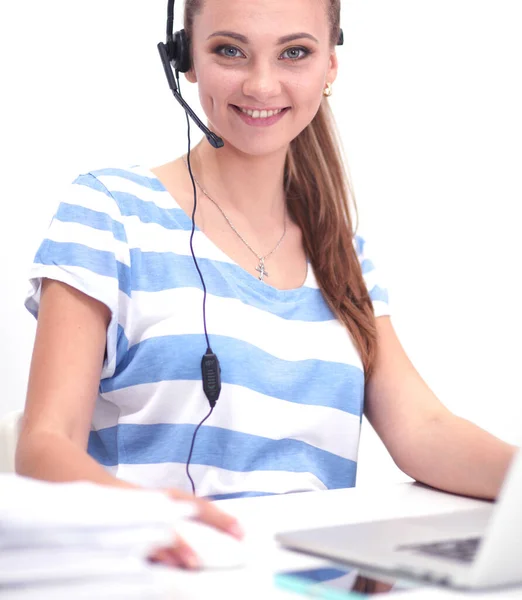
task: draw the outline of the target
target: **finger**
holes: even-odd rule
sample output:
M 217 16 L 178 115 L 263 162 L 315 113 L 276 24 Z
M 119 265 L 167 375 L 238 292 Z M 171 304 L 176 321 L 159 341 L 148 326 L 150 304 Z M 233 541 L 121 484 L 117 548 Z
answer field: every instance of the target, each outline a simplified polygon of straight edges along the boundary
M 198 514 L 196 518 L 200 521 L 226 532 L 239 539 L 243 537 L 244 533 L 236 518 L 224 512 L 211 503 L 201 499 L 197 499 L 196 504 L 198 508 Z
M 159 563 L 170 566 L 175 567 L 182 567 L 181 561 L 166 548 L 161 549 L 157 550 L 147 558 L 153 563 Z
M 177 536 L 173 547 L 166 549 L 172 559 L 179 562 L 183 567 L 191 569 L 196 569 L 201 567 L 201 562 L 198 556 L 182 537 Z
M 201 567 L 201 562 L 195 553 L 187 543 L 182 538 L 177 536 L 174 545 L 171 547 L 166 547 L 155 550 L 148 558 L 153 562 L 157 562 L 176 567 L 182 567 L 191 569 L 195 569 Z
M 178 490 L 166 490 L 171 499 L 191 502 L 196 505 L 197 512 L 196 519 L 230 534 L 239 539 L 243 539 L 244 533 L 237 519 L 219 509 L 209 501 L 203 499 L 199 499 L 188 493 Z

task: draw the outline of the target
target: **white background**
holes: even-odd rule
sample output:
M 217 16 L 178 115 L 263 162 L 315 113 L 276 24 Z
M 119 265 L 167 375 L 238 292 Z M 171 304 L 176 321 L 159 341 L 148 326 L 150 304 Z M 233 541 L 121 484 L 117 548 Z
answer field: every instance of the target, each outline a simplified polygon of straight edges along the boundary
M 342 135 L 359 205 L 362 226 L 376 248 L 376 262 L 387 278 L 395 327 L 412 361 L 433 390 L 450 409 L 514 444 L 522 440 L 521 338 L 522 334 L 519 219 L 522 196 L 522 127 L 521 108 L 522 4 L 516 0 L 341 0 L 345 46 L 338 48 L 340 71 L 331 100 Z M 0 127 L 2 217 L 0 221 L 1 280 L 0 415 L 23 405 L 35 324 L 22 305 L 27 286 L 27 270 L 54 210 L 61 191 L 77 174 L 96 168 L 141 163 L 153 167 L 186 151 L 186 116 L 169 92 L 155 45 L 164 38 L 166 0 L 90 0 L 86 2 L 1 0 L 0 9 L 1 110 Z M 361 446 L 359 484 L 369 485 L 402 478 L 366 423 Z M 202 118 L 195 87 L 182 80 L 182 91 Z M 175 20 L 181 24 L 181 2 Z

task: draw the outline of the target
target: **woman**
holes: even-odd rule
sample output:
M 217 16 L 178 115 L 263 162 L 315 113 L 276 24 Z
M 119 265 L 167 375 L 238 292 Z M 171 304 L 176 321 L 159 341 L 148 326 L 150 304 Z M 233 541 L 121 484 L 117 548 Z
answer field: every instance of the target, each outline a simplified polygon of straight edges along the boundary
M 189 154 L 198 189 L 194 251 L 207 287 L 206 316 L 210 342 L 221 363 L 223 388 L 212 415 L 201 385 L 200 361 L 207 345 L 203 329 L 201 283 L 191 257 L 190 242 L 193 189 L 185 156 L 156 168 L 106 169 L 79 176 L 62 202 L 34 262 L 28 307 L 39 318 L 23 428 L 17 454 L 18 472 L 49 480 L 87 479 L 110 485 L 135 485 L 190 490 L 186 467 L 192 443 L 190 470 L 198 495 L 214 498 L 354 486 L 360 423 L 363 409 L 399 467 L 411 477 L 443 490 L 484 498 L 495 498 L 515 449 L 448 411 L 427 387 L 406 356 L 390 322 L 387 298 L 361 237 L 356 235 L 349 208 L 350 188 L 343 168 L 327 102 L 337 73 L 336 45 L 340 26 L 340 0 L 186 0 L 185 29 L 191 44 L 192 63 L 186 79 L 198 84 L 201 103 L 213 131 L 226 141 L 217 151 L 204 140 Z M 235 523 L 200 500 L 206 519 L 233 531 Z M 174 559 L 188 564 L 178 551 Z M 205 420 L 194 439 L 195 428 Z

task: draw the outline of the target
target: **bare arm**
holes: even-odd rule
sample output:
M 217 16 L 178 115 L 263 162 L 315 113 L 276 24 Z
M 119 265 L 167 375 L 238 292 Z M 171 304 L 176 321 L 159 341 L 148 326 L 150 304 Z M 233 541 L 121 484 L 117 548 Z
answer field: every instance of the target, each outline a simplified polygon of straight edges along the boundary
M 52 481 L 66 481 L 85 480 L 104 485 L 132 488 L 139 487 L 118 479 L 110 474 L 87 453 L 88 437 L 98 390 L 106 343 L 106 331 L 110 316 L 110 310 L 103 304 L 65 284 L 52 280 L 44 280 L 22 429 L 16 453 L 16 471 L 25 476 Z M 184 492 L 170 489 L 166 491 L 171 498 L 196 501 L 200 520 L 239 537 L 242 533 L 236 519 L 227 515 L 208 502 L 195 498 Z M 189 566 L 197 566 L 197 558 L 185 542 L 178 536 L 175 547 L 157 552 L 156 558 L 170 564 Z
M 414 479 L 443 490 L 469 496 L 492 499 L 496 497 L 516 449 L 468 421 L 453 414 L 441 403 L 420 376 L 408 358 L 394 331 L 389 317 L 378 317 L 377 321 L 378 349 L 376 368 L 366 387 L 365 404 L 365 413 L 399 468 Z
M 97 394 L 105 348 L 106 332 L 111 313 L 106 306 L 65 284 L 56 281 L 44 280 L 35 343 L 32 360 L 24 417 L 16 455 L 16 471 L 22 475 L 53 481 L 70 481 L 83 479 L 102 484 L 123 487 L 135 487 L 112 476 L 86 452 L 91 421 Z

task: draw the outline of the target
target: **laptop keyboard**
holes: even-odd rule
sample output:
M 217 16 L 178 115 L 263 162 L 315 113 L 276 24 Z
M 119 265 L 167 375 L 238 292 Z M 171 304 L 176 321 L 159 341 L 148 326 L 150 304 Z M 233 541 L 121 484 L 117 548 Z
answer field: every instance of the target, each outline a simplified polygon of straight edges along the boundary
M 398 550 L 406 550 L 428 555 L 441 557 L 466 563 L 471 563 L 475 557 L 481 540 L 478 536 L 477 538 L 462 539 L 456 540 L 447 540 L 438 542 L 400 546 Z

